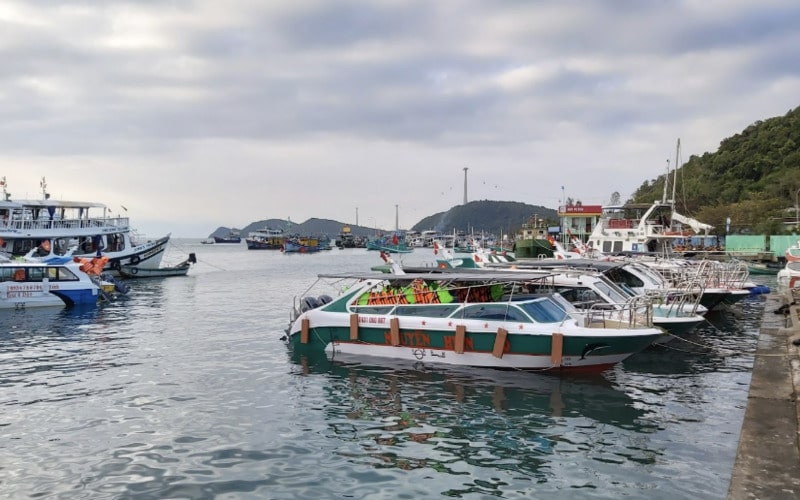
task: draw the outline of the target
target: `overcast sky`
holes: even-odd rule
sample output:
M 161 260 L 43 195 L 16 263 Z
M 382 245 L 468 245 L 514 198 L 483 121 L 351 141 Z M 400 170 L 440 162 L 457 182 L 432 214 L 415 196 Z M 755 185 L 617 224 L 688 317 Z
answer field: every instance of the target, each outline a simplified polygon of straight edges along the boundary
M 783 115 L 800 104 L 800 3 L 796 0 L 579 1 L 485 0 L 164 0 L 112 1 L 4 0 L 0 7 L 0 176 L 5 176 L 13 198 L 39 198 L 42 176 L 53 198 L 102 202 L 118 213 L 125 207 L 134 227 L 150 236 L 205 237 L 219 226 L 240 227 L 261 219 L 280 218 L 300 222 L 316 217 L 385 228 L 410 227 L 424 217 L 463 203 L 465 167 L 469 200 L 514 201 L 557 208 L 563 195 L 591 204 L 607 203 L 615 190 L 625 199 L 645 180 L 655 178 L 676 162 L 676 141 L 681 138 L 681 159 L 716 151 L 720 142 L 759 120 Z

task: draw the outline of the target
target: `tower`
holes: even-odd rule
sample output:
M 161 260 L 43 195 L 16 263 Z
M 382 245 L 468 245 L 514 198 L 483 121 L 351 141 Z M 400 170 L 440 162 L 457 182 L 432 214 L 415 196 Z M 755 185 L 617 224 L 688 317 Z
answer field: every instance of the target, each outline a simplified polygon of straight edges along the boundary
M 468 201 L 467 192 L 467 173 L 468 169 L 469 168 L 465 167 L 463 168 L 464 172 L 464 187 L 463 204 L 466 205 Z

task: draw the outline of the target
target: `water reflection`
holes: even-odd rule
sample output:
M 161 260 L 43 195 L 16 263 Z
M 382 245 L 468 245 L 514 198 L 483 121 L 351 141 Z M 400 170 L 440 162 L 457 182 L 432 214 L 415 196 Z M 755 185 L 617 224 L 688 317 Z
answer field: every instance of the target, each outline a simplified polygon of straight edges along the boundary
M 657 428 L 648 418 L 649 410 L 636 404 L 626 392 L 601 375 L 563 377 L 543 374 L 472 368 L 408 366 L 382 360 L 375 363 L 345 363 L 294 355 L 293 361 L 302 376 L 325 377 L 326 404 L 324 410 L 331 438 L 341 440 L 346 451 L 341 452 L 354 464 L 405 469 L 429 468 L 441 473 L 463 475 L 465 466 L 492 469 L 500 468 L 544 481 L 552 478 L 552 462 L 560 460 L 556 455 L 582 453 L 591 448 L 595 454 L 602 455 L 604 447 L 611 454 L 618 445 L 604 436 L 609 433 L 618 435 L 629 430 L 641 433 Z M 656 451 L 632 454 L 631 459 L 648 461 Z

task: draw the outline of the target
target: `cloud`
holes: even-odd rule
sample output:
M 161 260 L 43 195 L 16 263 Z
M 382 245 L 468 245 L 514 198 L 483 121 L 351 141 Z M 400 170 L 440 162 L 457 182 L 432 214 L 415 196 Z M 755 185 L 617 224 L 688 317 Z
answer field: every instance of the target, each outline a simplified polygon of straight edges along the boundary
M 219 226 L 243 226 L 258 219 L 320 217 L 367 224 L 393 228 L 397 204 L 402 227 L 461 203 L 466 166 L 470 199 L 511 200 L 556 208 L 564 185 L 568 196 L 590 203 L 604 203 L 615 190 L 627 198 L 644 180 L 660 176 L 680 137 L 685 158 L 716 150 L 720 142 L 756 121 L 783 114 L 798 106 L 799 84 L 800 6 L 791 1 L 578 2 L 460 1 L 271 1 L 20 1 L 0 5 L 0 170 L 15 197 L 37 197 L 39 178 L 46 176 L 53 196 L 126 205 L 133 222 L 149 234 L 171 232 L 177 236 L 205 236 Z

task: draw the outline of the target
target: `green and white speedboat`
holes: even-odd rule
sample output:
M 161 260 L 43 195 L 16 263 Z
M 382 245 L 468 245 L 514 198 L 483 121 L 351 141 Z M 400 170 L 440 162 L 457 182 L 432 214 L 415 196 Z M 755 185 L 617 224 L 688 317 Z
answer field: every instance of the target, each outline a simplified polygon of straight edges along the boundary
M 326 351 L 329 357 L 372 356 L 417 362 L 527 370 L 605 369 L 646 348 L 665 335 L 661 329 L 624 321 L 593 321 L 558 294 L 543 296 L 523 293 L 527 281 L 542 277 L 522 272 L 464 273 L 451 272 L 446 274 L 322 274 L 303 296 L 295 298 L 285 339 L 295 351 L 316 352 Z M 310 294 L 321 285 L 328 286 L 328 294 Z

